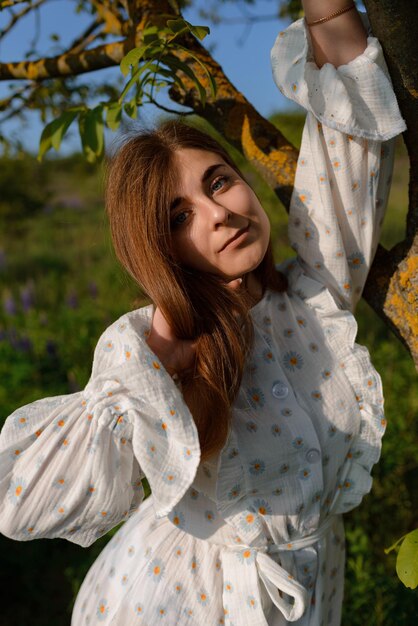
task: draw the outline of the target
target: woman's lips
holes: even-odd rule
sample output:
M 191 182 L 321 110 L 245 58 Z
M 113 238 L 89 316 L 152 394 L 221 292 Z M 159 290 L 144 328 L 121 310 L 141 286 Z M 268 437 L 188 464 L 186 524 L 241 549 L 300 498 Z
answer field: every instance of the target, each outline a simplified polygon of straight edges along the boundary
M 234 236 L 227 240 L 223 247 L 218 251 L 221 252 L 228 248 L 229 249 L 238 246 L 246 237 L 248 233 L 249 229 L 249 225 L 247 225 L 247 227 L 241 229 L 236 232 Z

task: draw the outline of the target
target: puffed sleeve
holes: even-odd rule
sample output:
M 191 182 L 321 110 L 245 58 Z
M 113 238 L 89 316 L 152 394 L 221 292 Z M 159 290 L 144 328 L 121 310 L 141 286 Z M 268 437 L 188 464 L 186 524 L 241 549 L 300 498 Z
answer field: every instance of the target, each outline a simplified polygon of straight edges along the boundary
M 297 254 L 297 260 L 306 275 L 320 282 L 327 287 L 339 306 L 353 311 L 361 295 L 377 246 L 387 204 L 393 167 L 394 137 L 407 128 L 401 116 L 379 42 L 370 33 L 366 14 L 360 14 L 369 34 L 365 51 L 350 62 L 337 68 L 328 62 L 318 70 L 313 57 L 309 33 L 304 20 L 299 20 L 277 36 L 271 55 L 274 80 L 282 93 L 306 109 L 307 113 L 289 214 L 289 239 Z
M 69 395 L 41 399 L 15 411 L 6 421 L 0 436 L 0 532 L 13 539 L 22 540 L 62 537 L 83 546 L 88 546 L 136 510 L 144 496 L 141 480 L 145 475 L 149 481 L 156 515 L 161 517 L 169 512 L 181 498 L 193 480 L 200 458 L 200 450 L 197 431 L 191 415 L 178 389 L 157 358 L 148 347 L 145 339 L 152 315 L 150 306 L 124 315 L 103 333 L 95 349 L 91 379 L 83 391 Z

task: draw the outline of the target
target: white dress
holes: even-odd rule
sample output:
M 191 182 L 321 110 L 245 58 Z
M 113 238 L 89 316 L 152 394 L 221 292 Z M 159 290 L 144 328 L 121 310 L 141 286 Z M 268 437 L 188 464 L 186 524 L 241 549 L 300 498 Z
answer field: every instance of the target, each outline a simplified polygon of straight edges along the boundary
M 14 412 L 7 420 L 0 437 L 0 531 L 16 540 L 61 537 L 86 547 L 122 520 L 127 520 L 101 553 L 83 582 L 73 611 L 72 626 L 104 624 L 115 626 L 203 626 L 281 626 L 290 622 L 303 626 L 339 626 L 343 593 L 345 547 L 342 514 L 358 505 L 373 483 L 369 472 L 379 456 L 385 424 L 381 379 L 373 367 L 367 349 L 355 343 L 357 325 L 352 313 L 361 293 L 376 248 L 387 202 L 393 159 L 393 137 L 405 130 L 378 41 L 370 35 L 366 51 L 344 67 L 315 66 L 304 21 L 298 20 L 277 37 L 272 53 L 274 79 L 283 93 L 306 107 L 307 115 L 289 219 L 289 238 L 298 256 L 280 266 L 290 280 L 287 293 L 268 292 L 252 310 L 256 339 L 234 408 L 232 429 L 223 451 L 202 465 L 196 426 L 179 390 L 144 341 L 152 319 L 152 306 L 126 313 L 103 333 L 96 347 L 91 378 L 84 391 L 37 401 Z M 144 475 L 148 478 L 153 493 L 142 505 Z

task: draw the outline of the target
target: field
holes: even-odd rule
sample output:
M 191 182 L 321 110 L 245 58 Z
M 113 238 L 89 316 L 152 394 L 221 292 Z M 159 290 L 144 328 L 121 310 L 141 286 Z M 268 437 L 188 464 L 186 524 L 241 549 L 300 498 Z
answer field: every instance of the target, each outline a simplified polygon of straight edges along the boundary
M 94 347 L 102 331 L 119 316 L 145 302 L 133 282 L 118 266 L 113 254 L 103 209 L 101 168 L 86 164 L 79 156 L 62 159 L 51 159 L 40 165 L 31 157 L 23 155 L 12 159 L 2 158 L 0 164 L 0 227 L 3 235 L 0 247 L 0 424 L 14 409 L 41 397 L 70 393 L 82 389 L 89 378 Z M 405 588 L 396 577 L 394 553 L 386 556 L 383 550 L 408 531 L 418 526 L 418 401 L 416 371 L 406 350 L 365 302 L 361 301 L 357 310 L 359 330 L 357 342 L 366 346 L 383 381 L 388 424 L 380 463 L 374 469 L 374 488 L 358 509 L 346 516 L 347 552 L 346 581 L 343 626 L 412 626 L 418 614 L 418 593 Z M 8 603 L 2 602 L 1 626 L 67 626 L 75 594 L 89 566 L 106 543 L 107 537 L 100 539 L 88 550 L 61 540 L 41 540 L 20 544 L 0 536 L 0 579 L 7 591 Z M 388 249 L 402 239 L 407 202 L 408 161 L 402 145 L 398 141 L 396 165 L 388 210 L 381 241 Z M 274 195 L 253 170 L 242 166 L 271 217 L 276 258 L 278 262 L 294 254 L 286 238 L 287 216 Z M 274 120 L 292 141 L 299 143 L 303 119 L 296 115 L 277 115 Z

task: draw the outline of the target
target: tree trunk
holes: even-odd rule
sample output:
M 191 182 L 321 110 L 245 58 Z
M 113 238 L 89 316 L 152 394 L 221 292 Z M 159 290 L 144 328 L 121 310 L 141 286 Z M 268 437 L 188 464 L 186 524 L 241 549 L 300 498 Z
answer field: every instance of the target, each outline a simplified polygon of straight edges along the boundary
M 409 0 L 364 0 L 374 35 L 380 40 L 385 56 L 402 114 L 407 124 L 408 129 L 403 135 L 410 161 L 409 206 L 406 224 L 405 239 L 389 251 L 379 250 L 368 279 L 364 296 L 374 309 L 407 345 L 418 368 L 418 168 L 418 65 L 416 51 L 416 43 L 418 39 L 418 18 Z

